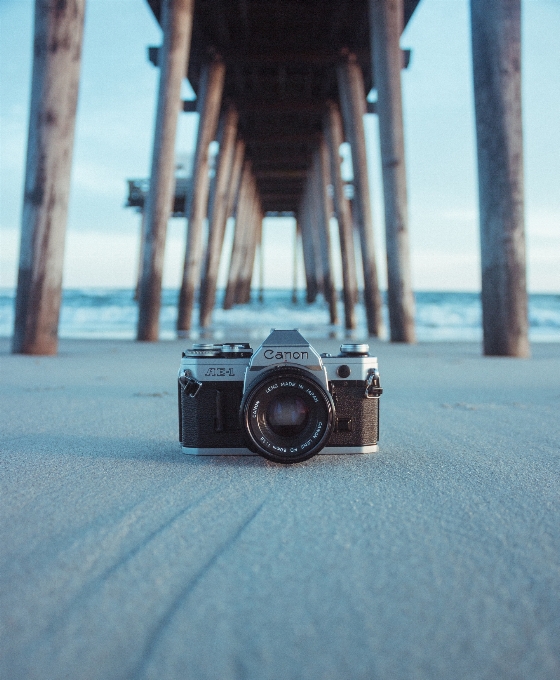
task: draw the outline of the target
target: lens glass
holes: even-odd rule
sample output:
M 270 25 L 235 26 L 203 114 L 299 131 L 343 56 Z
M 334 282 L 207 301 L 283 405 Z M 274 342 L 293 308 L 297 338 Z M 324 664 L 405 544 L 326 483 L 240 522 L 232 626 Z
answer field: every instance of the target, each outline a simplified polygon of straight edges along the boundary
M 251 449 L 271 460 L 287 463 L 303 461 L 319 452 L 325 445 L 331 433 L 334 415 L 334 405 L 330 395 L 307 370 L 291 367 L 282 367 L 263 372 L 262 376 L 246 394 L 241 405 L 244 433 Z
M 292 394 L 285 394 L 280 397 L 273 399 L 268 406 L 266 413 L 266 420 L 268 425 L 273 432 L 284 437 L 289 437 L 297 435 L 302 432 L 305 428 L 309 419 L 309 409 L 303 400 L 299 396 Z

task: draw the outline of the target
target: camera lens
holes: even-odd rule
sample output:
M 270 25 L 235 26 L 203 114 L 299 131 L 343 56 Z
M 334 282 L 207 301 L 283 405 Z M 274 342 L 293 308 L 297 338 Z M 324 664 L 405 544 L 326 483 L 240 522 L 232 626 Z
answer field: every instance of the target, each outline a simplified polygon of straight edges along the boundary
M 241 411 L 244 433 L 250 448 L 266 458 L 275 462 L 292 463 L 304 461 L 319 452 L 325 445 L 332 431 L 334 408 L 331 396 L 314 378 L 307 369 L 278 367 L 264 372 L 262 376 L 244 396 L 241 406 Z
M 309 409 L 303 400 L 296 395 L 286 394 L 281 397 L 277 398 L 270 402 L 266 412 L 266 419 L 269 426 L 273 432 L 283 437 L 291 437 L 299 434 L 304 430 L 309 418 Z

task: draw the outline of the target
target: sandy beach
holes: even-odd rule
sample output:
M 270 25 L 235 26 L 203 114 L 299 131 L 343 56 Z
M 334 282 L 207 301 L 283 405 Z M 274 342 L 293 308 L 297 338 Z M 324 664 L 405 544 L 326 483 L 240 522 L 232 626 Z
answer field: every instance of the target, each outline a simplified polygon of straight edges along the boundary
M 61 341 L 57 358 L 11 356 L 7 339 L 0 340 L 0 546 L 0 677 L 8 679 L 283 679 L 554 679 L 560 676 L 560 354 L 559 344 L 534 344 L 531 360 L 483 358 L 477 344 L 371 345 L 379 359 L 382 386 L 380 452 L 372 455 L 318 456 L 297 466 L 279 466 L 258 457 L 192 457 L 181 454 L 177 434 L 176 373 L 184 342 Z M 316 342 L 319 351 L 337 351 L 338 341 Z

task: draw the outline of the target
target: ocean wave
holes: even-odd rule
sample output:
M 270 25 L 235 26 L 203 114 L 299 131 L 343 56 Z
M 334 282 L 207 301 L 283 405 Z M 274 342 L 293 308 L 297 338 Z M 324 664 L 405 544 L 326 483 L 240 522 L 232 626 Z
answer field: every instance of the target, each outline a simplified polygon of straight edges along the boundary
M 329 325 L 328 308 L 321 296 L 310 306 L 305 301 L 305 291 L 298 291 L 297 302 L 291 302 L 292 293 L 288 290 L 264 290 L 264 302 L 259 302 L 258 295 L 254 292 L 250 303 L 225 311 L 221 307 L 224 291 L 218 291 L 211 332 L 217 339 L 246 337 L 250 339 L 261 336 L 273 327 L 298 328 L 310 337 L 345 337 L 346 333 L 341 325 Z M 67 289 L 63 293 L 59 334 L 61 338 L 95 338 L 134 339 L 138 314 L 132 291 L 128 289 L 100 289 Z M 416 293 L 416 328 L 419 341 L 478 341 L 482 338 L 480 297 L 478 293 L 447 292 L 421 292 Z M 560 342 L 560 295 L 530 294 L 529 299 L 530 337 L 532 341 Z M 160 321 L 162 339 L 175 338 L 178 291 L 167 289 L 162 292 L 162 305 Z M 9 337 L 12 333 L 14 318 L 14 290 L 0 288 L 0 336 Z M 357 337 L 367 335 L 364 304 L 357 304 L 356 311 L 358 328 L 351 334 Z M 342 302 L 338 303 L 339 320 L 344 318 Z M 385 327 L 389 327 L 386 304 L 384 310 Z M 195 324 L 191 335 L 194 339 L 200 332 Z M 197 308 L 193 317 L 197 320 Z

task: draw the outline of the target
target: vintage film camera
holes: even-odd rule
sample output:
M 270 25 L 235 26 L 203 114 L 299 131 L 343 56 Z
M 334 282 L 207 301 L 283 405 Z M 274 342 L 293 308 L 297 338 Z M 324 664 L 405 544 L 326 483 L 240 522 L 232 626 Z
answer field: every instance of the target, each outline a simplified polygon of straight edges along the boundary
M 320 354 L 295 330 L 274 330 L 254 353 L 248 344 L 196 344 L 182 355 L 178 379 L 179 439 L 184 453 L 199 455 L 260 455 L 275 462 L 294 463 L 303 461 L 318 453 L 329 454 L 373 453 L 378 450 L 380 384 L 377 358 L 370 356 L 368 344 L 343 344 L 339 355 Z

